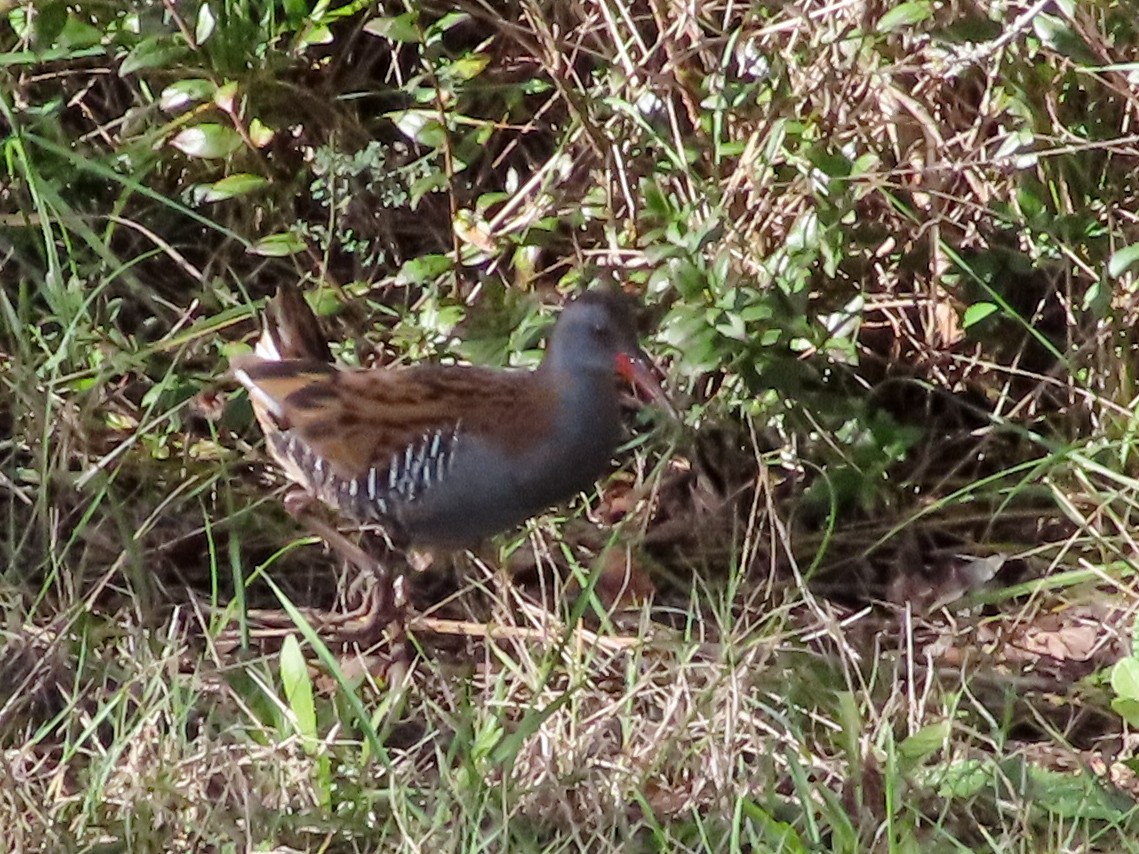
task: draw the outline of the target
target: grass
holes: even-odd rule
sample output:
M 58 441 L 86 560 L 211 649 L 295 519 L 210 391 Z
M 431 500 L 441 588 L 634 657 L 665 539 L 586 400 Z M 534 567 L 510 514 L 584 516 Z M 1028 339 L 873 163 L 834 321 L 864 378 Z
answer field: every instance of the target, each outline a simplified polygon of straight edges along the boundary
M 0 581 L 4 645 L 0 661 L 0 819 L 15 850 L 303 850 L 1134 851 L 1139 665 L 1135 665 L 1134 262 L 1139 241 L 1131 62 L 1137 39 L 1130 4 L 1006 4 L 981 11 L 926 3 L 783 6 L 576 3 L 343 5 L 212 2 L 197 5 L 12 3 L 0 25 L 4 182 L 0 189 Z M 613 477 L 589 495 L 472 554 L 411 577 L 410 653 L 325 647 L 307 625 L 311 610 L 350 604 L 348 573 L 285 516 L 246 401 L 221 380 L 229 357 L 248 348 L 261 300 L 282 280 L 299 280 L 349 363 L 390 365 L 432 358 L 533 365 L 551 305 L 595 280 L 616 280 L 643 298 L 647 348 L 665 368 L 683 423 L 639 412 Z M 290 633 L 241 640 L 245 613 L 261 607 L 285 613 Z

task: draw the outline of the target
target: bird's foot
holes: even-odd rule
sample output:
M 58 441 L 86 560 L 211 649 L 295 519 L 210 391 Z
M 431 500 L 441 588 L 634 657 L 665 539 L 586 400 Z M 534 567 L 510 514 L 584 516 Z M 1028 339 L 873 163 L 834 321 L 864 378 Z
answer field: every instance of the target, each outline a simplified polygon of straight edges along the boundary
M 406 599 L 404 579 L 400 577 L 393 581 L 386 575 L 365 585 L 357 606 L 345 611 L 333 611 L 304 607 L 294 609 L 324 643 L 331 647 L 353 647 L 364 650 L 371 649 L 386 641 L 392 661 L 406 659 Z M 285 636 L 298 632 L 298 621 L 290 612 L 283 609 L 252 609 L 247 612 L 245 636 L 250 644 L 266 651 L 278 649 Z M 221 631 L 218 642 L 226 649 L 232 649 L 243 644 L 241 627 L 232 627 Z
M 303 489 L 295 488 L 286 493 L 284 501 L 286 510 L 333 551 L 359 571 L 349 588 L 347 599 L 360 603 L 348 610 L 340 612 L 311 608 L 297 609 L 323 642 L 331 646 L 367 649 L 386 640 L 393 660 L 406 658 L 406 616 L 407 604 L 406 585 L 402 576 L 393 578 L 382 563 L 313 512 L 314 498 Z M 256 609 L 248 612 L 245 636 L 252 643 L 271 648 L 287 634 L 297 630 L 297 624 L 289 612 L 282 609 Z M 242 641 L 240 629 L 223 632 L 222 640 Z

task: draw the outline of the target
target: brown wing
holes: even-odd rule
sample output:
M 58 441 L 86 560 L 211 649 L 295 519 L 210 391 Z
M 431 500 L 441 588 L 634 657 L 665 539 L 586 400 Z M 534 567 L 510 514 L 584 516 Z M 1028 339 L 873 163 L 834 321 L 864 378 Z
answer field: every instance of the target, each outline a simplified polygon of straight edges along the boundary
M 242 355 L 230 359 L 231 374 L 249 390 L 256 414 L 264 429 L 289 429 L 289 422 L 284 409 L 284 402 L 293 394 L 311 386 L 318 386 L 327 382 L 339 371 L 330 364 L 305 360 L 288 360 L 266 359 L 255 356 Z
M 531 373 L 470 367 L 425 365 L 402 369 L 341 370 L 305 361 L 267 361 L 245 357 L 234 363 L 234 373 L 271 415 L 277 429 L 290 430 L 342 477 L 354 478 L 404 452 L 407 447 L 436 432 L 458 430 L 459 437 L 472 436 L 522 449 L 540 438 L 549 427 L 554 410 L 553 394 Z

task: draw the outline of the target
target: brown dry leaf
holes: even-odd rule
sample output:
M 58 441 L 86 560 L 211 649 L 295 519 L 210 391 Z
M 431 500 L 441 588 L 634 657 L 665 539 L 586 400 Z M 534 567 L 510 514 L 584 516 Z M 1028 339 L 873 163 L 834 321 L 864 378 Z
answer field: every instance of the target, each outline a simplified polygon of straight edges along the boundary
M 937 337 L 935 342 L 944 347 L 952 346 L 964 338 L 965 332 L 961 326 L 958 312 L 949 301 L 935 303 L 933 312 Z
M 1126 654 L 1123 644 L 1103 607 L 1093 606 L 1074 606 L 1043 614 L 1030 624 L 1019 629 L 1010 639 L 1007 657 L 1013 660 L 1024 660 L 1040 656 L 1048 656 L 1059 660 L 1086 661 L 1099 658 L 1101 666 L 1106 666 Z
M 1019 648 L 1026 652 L 1038 655 L 1046 655 L 1059 659 L 1085 661 L 1091 658 L 1101 637 L 1095 627 L 1088 625 L 1067 625 L 1049 629 L 1036 629 L 1027 631 L 1018 643 Z
M 646 570 L 638 564 L 632 552 L 627 549 L 611 548 L 602 552 L 599 558 L 600 565 L 599 570 L 600 575 L 594 591 L 608 611 L 636 608 L 655 594 L 655 587 Z
M 494 254 L 497 250 L 496 243 L 486 222 L 464 211 L 460 211 L 454 222 L 454 231 L 458 238 L 462 241 L 489 255 Z
M 200 392 L 190 400 L 189 407 L 191 414 L 196 415 L 211 423 L 216 423 L 220 421 L 227 405 L 227 395 L 221 390 L 217 388 L 210 388 Z
M 655 815 L 659 817 L 677 815 L 690 807 L 694 800 L 692 792 L 682 787 L 665 788 L 658 780 L 650 779 L 645 782 L 642 789 L 642 794 L 650 805 Z
M 641 499 L 631 482 L 623 479 L 614 479 L 606 487 L 601 494 L 599 503 L 595 512 L 598 519 L 608 524 L 614 524 L 630 515 L 636 508 Z

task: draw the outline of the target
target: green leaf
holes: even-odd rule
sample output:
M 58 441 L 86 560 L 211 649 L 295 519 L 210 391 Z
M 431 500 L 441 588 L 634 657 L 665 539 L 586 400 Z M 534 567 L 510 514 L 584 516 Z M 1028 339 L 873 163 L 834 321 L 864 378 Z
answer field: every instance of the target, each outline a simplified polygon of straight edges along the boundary
M 447 176 L 442 172 L 435 172 L 425 177 L 414 181 L 409 189 L 410 204 L 413 210 L 417 207 L 419 202 L 425 195 L 445 189 L 447 185 Z
M 1078 31 L 1072 28 L 1064 17 L 1041 13 L 1032 17 L 1032 28 L 1043 44 L 1065 57 L 1082 64 L 1098 64 L 1100 61 L 1084 40 Z
M 175 82 L 163 89 L 159 98 L 159 107 L 166 112 L 175 112 L 193 103 L 211 99 L 216 91 L 216 84 L 209 80 L 203 79 L 186 79 Z
M 59 39 L 60 45 L 73 50 L 79 50 L 100 44 L 103 40 L 103 32 L 75 15 L 70 15 Z
M 446 69 L 446 75 L 451 78 L 466 81 L 478 76 L 488 65 L 492 59 L 486 54 L 471 54 L 453 62 Z
M 144 39 L 128 52 L 119 67 L 119 73 L 120 77 L 148 68 L 172 66 L 186 53 L 186 48 L 181 45 L 172 43 L 167 36 L 157 36 Z
M 287 232 L 283 232 L 265 236 L 246 251 L 254 254 L 269 257 L 282 257 L 302 252 L 306 247 L 305 242 L 297 235 Z
M 1132 656 L 1120 660 L 1113 666 L 1111 674 L 1111 685 L 1113 690 L 1122 698 L 1139 701 L 1139 658 Z
M 268 180 L 263 177 L 249 173 L 236 173 L 211 184 L 203 184 L 195 186 L 193 193 L 195 201 L 199 203 L 210 203 L 245 195 L 260 190 L 269 184 Z
M 948 22 L 941 29 L 939 35 L 954 44 L 967 44 L 991 41 L 999 37 L 1002 31 L 1001 21 L 989 19 L 982 14 L 979 8 L 975 13 L 964 12 L 962 16 Z
M 334 37 L 330 28 L 325 25 L 308 26 L 297 41 L 300 46 L 319 45 L 329 44 L 333 42 Z
M 1026 799 L 1058 816 L 1074 819 L 1117 821 L 1134 808 L 1135 803 L 1123 793 L 1105 788 L 1097 779 L 1087 772 L 1071 774 L 1028 765 L 1028 789 L 1025 793 Z
M 994 766 L 991 761 L 978 759 L 970 759 L 952 763 L 945 767 L 936 769 L 931 781 L 936 788 L 938 795 L 945 798 L 956 798 L 965 799 L 975 797 L 994 777 Z
M 429 44 L 438 42 L 447 31 L 469 20 L 471 16 L 465 12 L 449 12 L 433 23 L 429 25 L 425 33 L 425 41 Z
M 1112 669 L 1112 688 L 1118 696 L 1112 700 L 1112 707 L 1116 713 L 1133 726 L 1139 725 L 1139 658 L 1132 656 L 1117 661 Z
M 451 256 L 442 254 L 427 254 L 407 261 L 401 267 L 396 277 L 396 282 L 401 285 L 412 284 L 421 284 L 434 282 L 437 278 L 452 269 L 453 263 Z
M 688 257 L 670 259 L 668 265 L 670 269 L 673 283 L 680 294 L 687 300 L 698 301 L 706 285 L 706 278 L 698 266 Z
M 642 193 L 644 209 L 649 214 L 659 219 L 663 222 L 668 222 L 674 215 L 673 207 L 660 185 L 655 182 L 645 181 L 642 185 Z
M 901 742 L 898 746 L 899 754 L 904 758 L 919 762 L 945 746 L 951 733 L 951 723 L 947 721 L 941 721 L 924 726 Z
M 216 26 L 216 19 L 208 3 L 203 3 L 199 9 L 195 29 L 195 40 L 198 45 L 204 44 L 213 32 Z
M 735 313 L 729 313 L 724 315 L 724 319 L 717 323 L 715 326 L 716 331 L 728 338 L 743 342 L 747 342 L 749 338 L 747 330 L 740 316 Z
M 812 149 L 808 154 L 808 160 L 826 176 L 836 178 L 844 178 L 849 177 L 852 167 L 851 161 L 840 152 L 834 152 L 826 150 L 820 145 Z
M 963 327 L 968 328 L 994 313 L 998 311 L 998 306 L 992 303 L 986 302 L 979 302 L 971 305 L 966 309 L 963 320 Z
M 316 740 L 316 716 L 312 685 L 305 660 L 295 635 L 289 634 L 285 637 L 279 656 L 279 669 L 286 698 L 293 715 L 298 732 L 302 736 L 307 749 L 311 750 Z
M 9 26 L 18 38 L 22 40 L 30 38 L 33 34 L 31 17 L 26 9 L 18 7 L 14 7 L 9 11 L 6 17 Z
M 232 128 L 215 123 L 205 123 L 182 130 L 170 141 L 170 145 L 190 157 L 206 159 L 219 159 L 227 156 L 239 148 L 242 144 L 241 138 Z
M 764 321 L 771 320 L 774 316 L 774 312 L 771 306 L 766 303 L 757 303 L 740 310 L 740 317 L 747 323 L 752 324 L 758 321 Z
M 305 20 L 309 13 L 309 3 L 305 0 L 284 0 L 283 5 L 286 17 L 289 23 L 295 26 Z
M 418 43 L 421 39 L 421 35 L 417 26 L 417 14 L 413 12 L 408 12 L 399 16 L 375 18 L 364 24 L 364 31 L 399 43 Z
M 490 208 L 506 201 L 512 197 L 511 193 L 500 191 L 485 192 L 478 196 L 475 203 L 475 210 L 480 213 L 484 213 Z
M 1139 700 L 1118 697 L 1111 701 L 1111 708 L 1132 727 L 1139 727 Z
M 1017 192 L 1017 203 L 1025 218 L 1031 221 L 1047 215 L 1047 207 L 1044 201 L 1036 191 L 1038 187 L 1034 185 L 1020 187 Z M 1032 144 L 1031 139 L 1027 145 Z
M 214 104 L 224 112 L 231 113 L 235 112 L 235 102 L 238 90 L 238 84 L 234 81 L 228 81 L 218 88 L 213 97 Z
M 258 149 L 263 148 L 270 143 L 275 135 L 275 131 L 257 118 L 253 118 L 250 122 L 248 130 L 248 134 L 251 141 Z
M 911 2 L 901 3 L 883 15 L 879 20 L 877 31 L 882 33 L 891 32 L 916 24 L 928 19 L 932 13 L 932 4 L 927 0 L 911 0 Z
M 1108 272 L 1111 277 L 1117 278 L 1129 269 L 1139 261 L 1139 243 L 1133 243 L 1114 252 L 1110 258 L 1108 264 Z
M 433 149 L 440 149 L 446 142 L 447 137 L 446 130 L 437 118 L 437 113 L 432 110 L 405 110 L 385 114 L 385 117 L 393 121 L 400 132 L 412 140 L 420 144 Z
M 661 324 L 657 338 L 675 351 L 678 357 L 675 364 L 681 374 L 688 377 L 695 377 L 722 366 L 725 360 L 725 352 L 720 335 L 709 324 L 705 313 L 701 308 L 678 303 Z
M 68 12 L 66 4 L 62 2 L 37 3 L 36 13 L 33 19 L 34 35 L 33 43 L 36 47 L 41 49 L 55 46 L 68 20 Z
M 1082 310 L 1091 312 L 1096 317 L 1102 319 L 1107 317 L 1111 309 L 1111 301 L 1113 289 L 1100 279 L 1091 283 L 1085 292 L 1081 306 Z
M 770 842 L 770 850 L 788 852 L 788 854 L 804 854 L 811 850 L 798 834 L 792 824 L 778 820 L 749 798 L 744 798 L 740 803 L 740 812 L 761 831 L 763 842 Z

